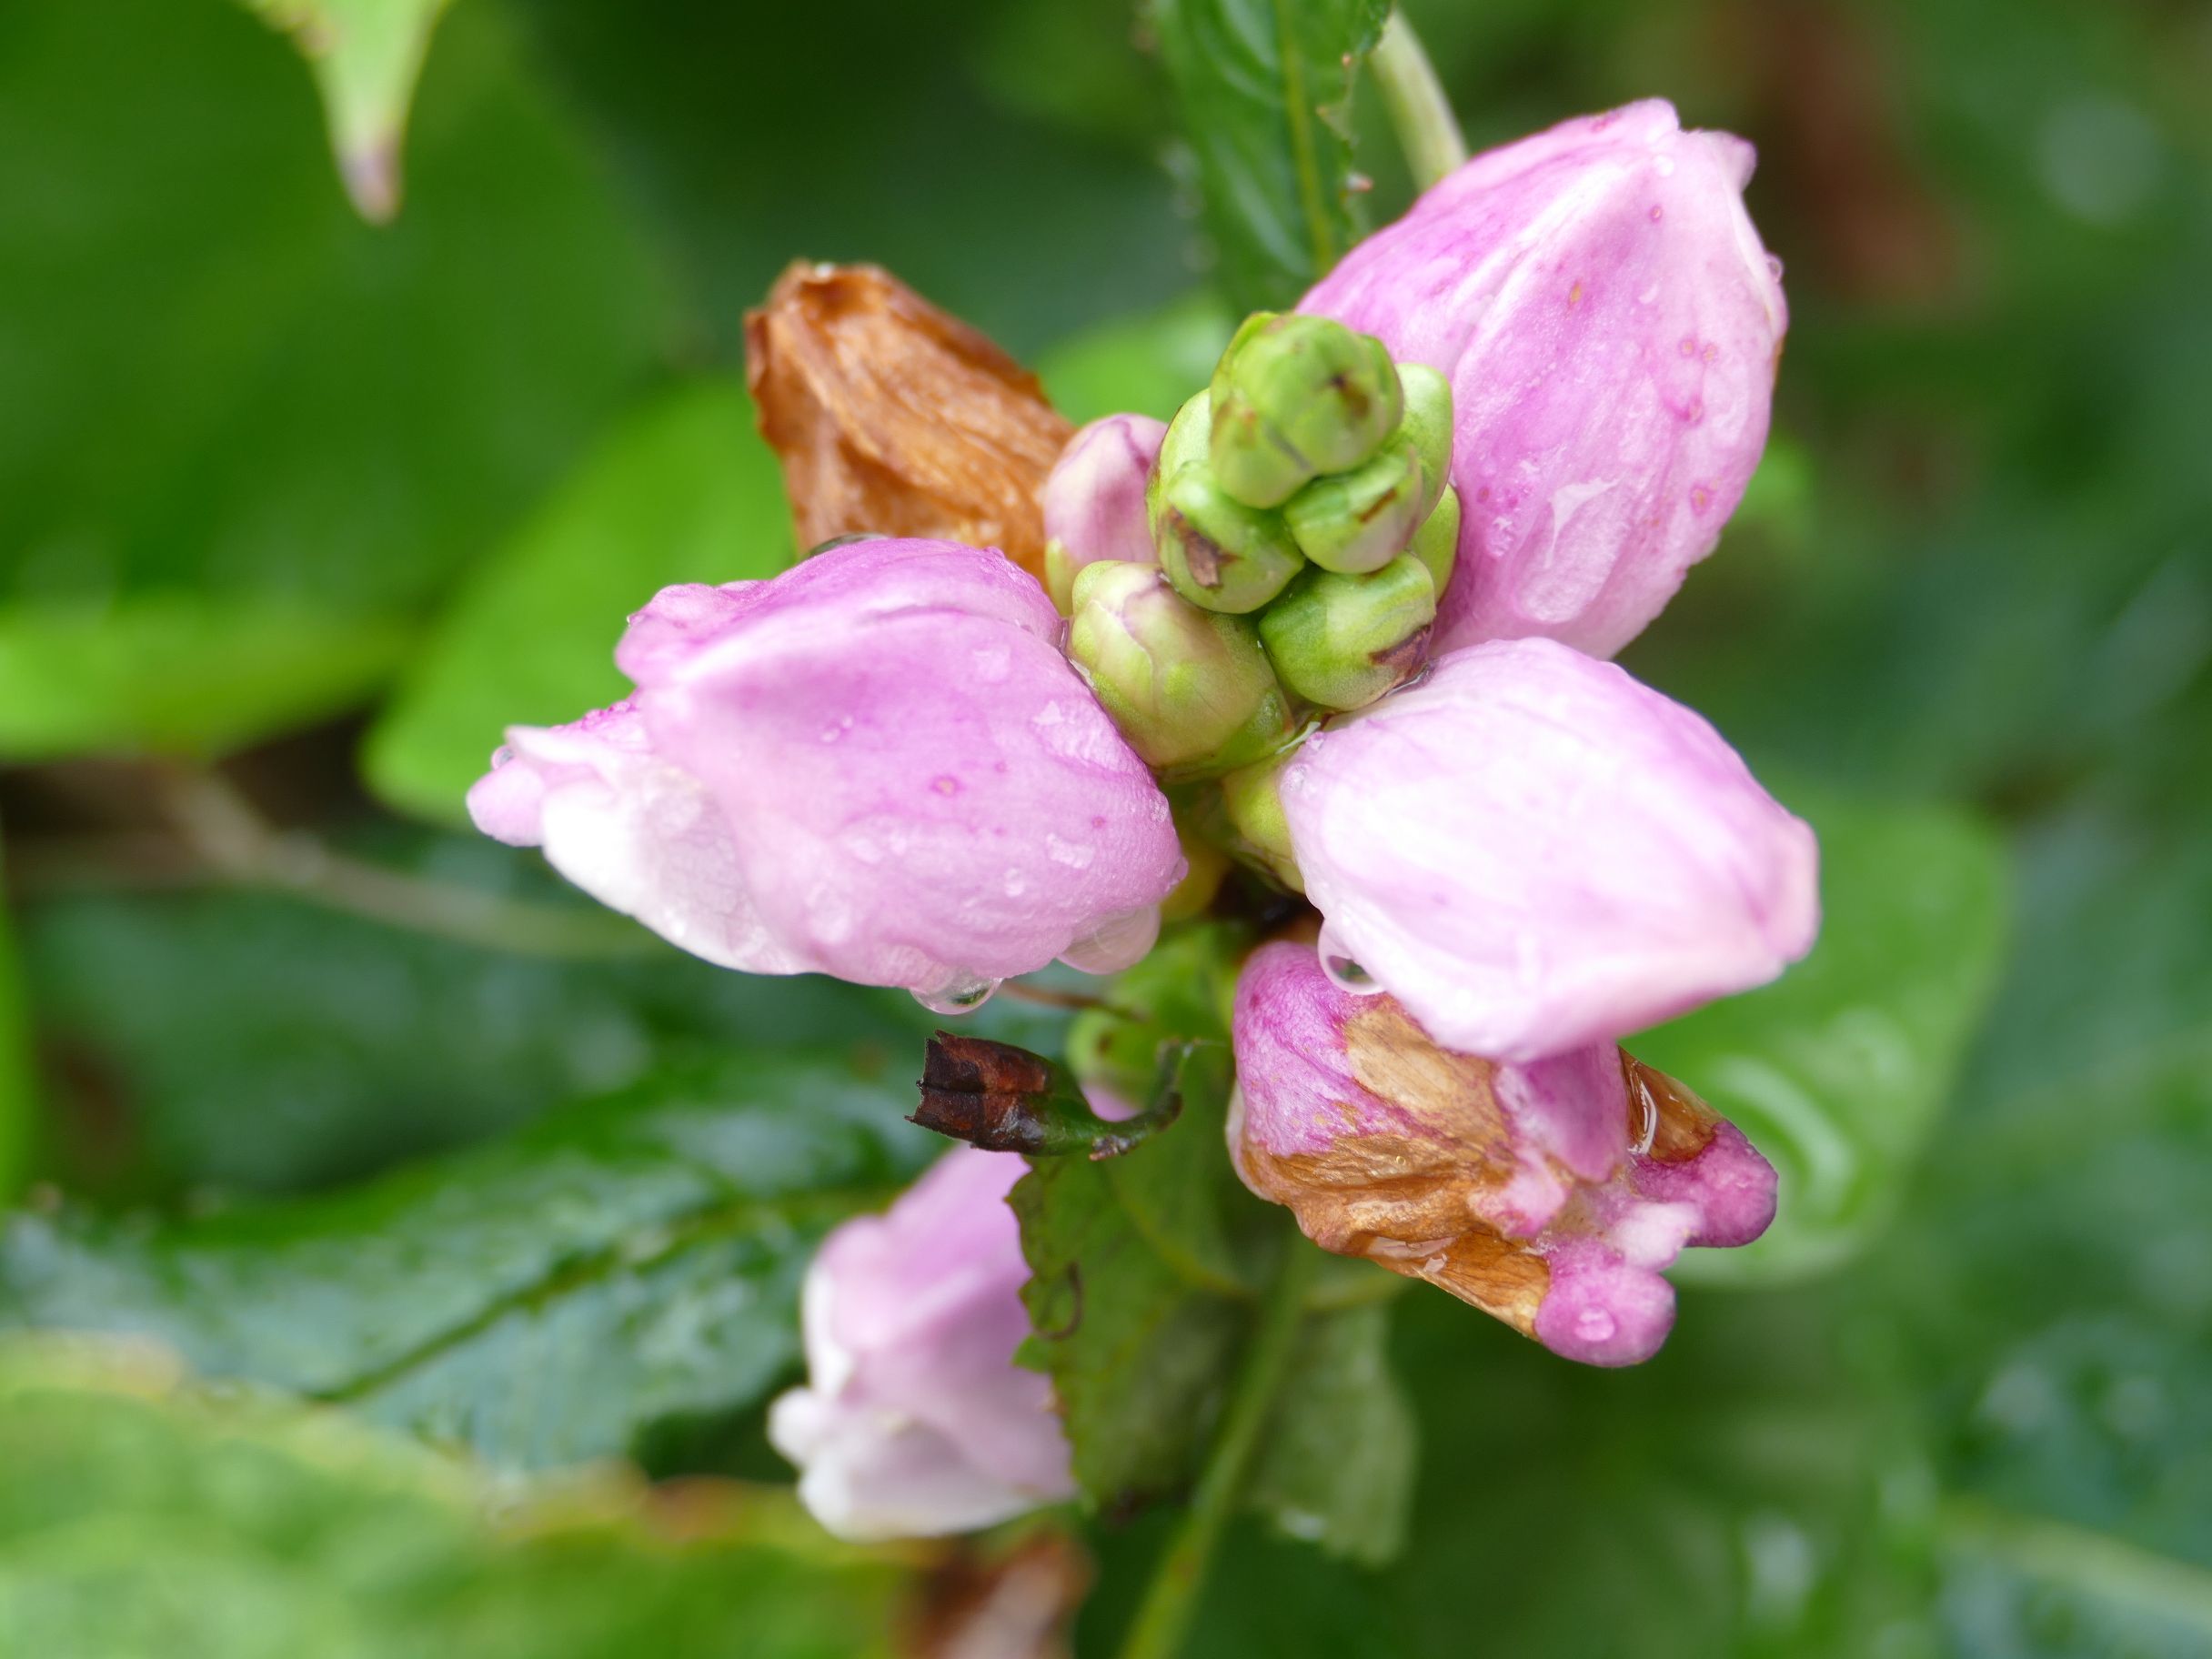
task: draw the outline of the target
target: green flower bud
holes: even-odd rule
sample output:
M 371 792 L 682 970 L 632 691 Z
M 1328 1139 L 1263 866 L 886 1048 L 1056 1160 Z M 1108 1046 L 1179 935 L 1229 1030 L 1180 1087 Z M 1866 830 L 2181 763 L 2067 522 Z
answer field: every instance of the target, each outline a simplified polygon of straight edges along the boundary
M 1255 610 L 1275 598 L 1305 565 L 1280 515 L 1247 508 L 1222 490 L 1203 464 L 1191 464 L 1167 478 L 1161 491 L 1156 539 L 1162 567 L 1178 593 L 1207 609 L 1237 615 Z
M 1222 796 L 1228 818 L 1239 839 L 1238 852 L 1293 891 L 1302 892 L 1305 887 L 1294 854 L 1280 791 L 1282 759 L 1279 756 L 1228 773 L 1221 780 Z
M 1381 453 L 1352 471 L 1320 478 L 1304 487 L 1283 506 L 1283 518 L 1299 549 L 1323 569 L 1356 575 L 1377 570 L 1407 548 L 1422 518 L 1426 489 L 1423 468 L 1412 442 L 1394 438 Z
M 1156 537 L 1159 493 L 1165 480 L 1182 471 L 1188 466 L 1206 461 L 1212 417 L 1212 393 L 1202 389 L 1182 405 L 1170 424 L 1153 469 L 1147 508 L 1152 512 Z
M 1410 678 L 1422 666 L 1436 607 L 1436 590 L 1426 566 L 1407 553 L 1369 575 L 1348 575 L 1320 569 L 1310 570 L 1260 618 L 1259 629 L 1279 679 L 1297 697 L 1322 708 L 1342 711 L 1364 706 Z
M 1401 423 L 1404 402 L 1399 374 L 1381 342 L 1326 317 L 1261 314 L 1247 320 L 1220 361 L 1212 381 L 1209 457 L 1218 483 L 1234 498 L 1255 508 L 1277 507 L 1318 475 L 1347 470 L 1365 461 Z
M 1453 405 L 1449 382 L 1441 372 L 1421 364 L 1404 364 L 1398 366 L 1404 396 L 1404 417 L 1400 435 L 1411 441 L 1418 452 L 1426 485 L 1421 511 L 1424 517 L 1434 509 L 1447 486 L 1453 440 Z
M 1448 587 L 1455 564 L 1463 513 L 1456 490 L 1447 487 L 1438 503 L 1416 533 L 1409 551 L 1428 568 L 1439 602 Z
M 1155 567 L 1101 560 L 1077 575 L 1067 648 L 1069 656 L 1139 757 L 1169 779 L 1205 777 L 1251 762 L 1278 749 L 1292 731 L 1288 706 L 1249 620 L 1206 611 L 1178 596 Z

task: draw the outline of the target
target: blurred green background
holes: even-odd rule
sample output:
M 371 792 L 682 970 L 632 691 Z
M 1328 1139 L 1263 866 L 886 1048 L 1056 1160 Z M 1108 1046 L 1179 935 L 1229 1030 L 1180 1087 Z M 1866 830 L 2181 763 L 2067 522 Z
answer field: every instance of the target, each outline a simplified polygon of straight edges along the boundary
M 791 556 L 786 505 L 743 397 L 739 321 L 792 257 L 876 260 L 1041 368 L 1070 415 L 1178 401 L 1223 336 L 1167 85 L 1126 0 L 857 0 L 834 7 L 457 0 L 427 56 L 392 223 L 364 223 L 339 186 L 314 83 L 291 43 L 229 0 L 17 0 L 0 15 L 0 1181 L 17 1207 L 0 1247 L 0 1323 L 145 1332 L 255 1390 L 206 1393 L 156 1352 L 0 1351 L 0 1633 L 11 1653 L 920 1653 L 911 1610 L 954 1570 L 940 1554 L 837 1550 L 773 1494 L 758 1403 L 794 1371 L 791 1287 L 821 1227 L 888 1192 L 931 1151 L 899 1120 L 922 1016 L 894 996 L 718 973 L 578 903 L 527 856 L 467 836 L 457 799 L 509 720 L 563 719 L 619 690 L 608 654 L 622 616 L 664 582 L 769 574 Z M 1409 1548 L 1379 1571 L 1323 1558 L 1254 1523 L 1232 1537 L 1191 1650 L 1209 1654 L 2170 1655 L 2212 1654 L 2212 19 L 2201 5 L 2005 0 L 1408 0 L 1475 145 L 1653 93 L 1760 146 L 1749 206 L 1785 270 L 1793 317 L 1769 456 L 1734 525 L 1628 664 L 1707 714 L 1825 831 L 1829 943 L 1783 987 L 1652 1037 L 1647 1052 L 1740 1118 L 1785 1171 L 1785 1223 L 1761 1251 L 1708 1267 L 1663 1356 L 1630 1374 L 1577 1371 L 1433 1294 L 1402 1300 L 1393 1342 L 1423 1436 Z M 1096 1573 L 1078 1651 L 1110 1651 L 1165 1523 L 1086 1525 Z M 512 1470 L 624 1457 L 708 1501 L 608 1472 L 520 1500 Z M 1359 156 L 1379 221 L 1408 187 L 1367 98 Z M 425 1457 L 396 1430 L 473 1448 L 483 1467 Z M 995 1029 L 1050 1046 L 1052 1023 L 1013 1010 Z

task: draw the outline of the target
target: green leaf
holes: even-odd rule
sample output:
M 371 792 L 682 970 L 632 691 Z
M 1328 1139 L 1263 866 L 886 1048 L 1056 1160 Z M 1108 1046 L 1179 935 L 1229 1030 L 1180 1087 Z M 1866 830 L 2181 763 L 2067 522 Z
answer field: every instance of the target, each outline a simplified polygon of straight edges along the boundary
M 910 1096 L 903 1077 L 864 1081 L 842 1066 L 752 1055 L 659 1077 L 620 1095 L 576 1106 L 511 1139 L 337 1193 L 163 1222 L 107 1220 L 77 1212 L 17 1215 L 0 1242 L 0 1324 L 138 1333 L 176 1347 L 196 1369 L 346 1403 L 373 1419 L 471 1447 L 498 1463 L 535 1467 L 621 1453 L 642 1428 L 673 1414 L 733 1411 L 756 1400 L 797 1357 L 799 1278 L 816 1242 L 840 1219 L 886 1202 L 928 1149 L 898 1115 Z
M 1070 419 L 1081 424 L 1113 413 L 1134 412 L 1166 420 L 1208 380 L 1233 330 L 1233 319 L 1216 296 L 1201 289 L 1144 315 L 1093 326 L 1052 347 L 1039 359 L 1038 373 L 1052 403 Z
M 109 610 L 66 604 L 0 608 L 0 759 L 34 760 L 87 751 L 217 754 L 358 705 L 401 661 L 412 630 L 396 619 L 359 617 L 292 603 L 167 592 L 129 597 Z
M 1946 1623 L 1966 1655 L 2200 1653 L 2212 1635 L 2212 939 L 2202 924 L 2212 897 L 2212 856 L 2194 812 L 2146 822 L 2093 799 L 2051 816 L 2023 840 L 2020 936 L 2014 966 L 1957 1114 L 1942 1126 L 1906 1216 L 1884 1250 L 1868 1297 L 1898 1322 L 1935 1424 L 1946 1487 Z
M 1682 1080 L 1739 1126 L 1781 1172 L 1779 1212 L 1766 1236 L 1744 1249 L 1688 1252 L 1677 1276 L 1706 1282 L 1765 1283 L 1821 1272 L 1863 1249 L 1890 1219 L 1994 988 L 2006 912 L 2004 855 L 1995 838 L 1968 818 L 1946 809 L 1883 806 L 1819 799 L 1806 812 L 1821 837 L 1824 924 L 1815 952 L 1771 988 L 1722 1001 L 1628 1042 L 1637 1057 Z
M 0 1345 L 0 1457 L 10 1475 L 0 1493 L 0 1648 L 106 1659 L 410 1659 L 435 1653 L 604 1659 L 645 1653 L 689 1659 L 741 1653 L 752 1659 L 859 1659 L 886 1654 L 909 1578 L 893 1554 L 831 1543 L 779 1492 L 699 1483 L 678 1503 L 608 1476 L 533 1494 L 337 1415 L 236 1390 L 207 1391 L 185 1381 L 166 1356 L 124 1344 Z
M 1417 1469 L 1418 1433 L 1411 1401 L 1392 1365 L 1387 1350 L 1392 1298 L 1308 1319 L 1291 1368 L 1292 1381 L 1271 1423 L 1247 1496 L 1247 1503 L 1285 1534 L 1367 1566 L 1382 1565 L 1395 1558 L 1403 1547 Z
M 7 906 L 0 901 L 0 1202 L 12 1198 L 20 1181 L 28 1143 L 33 1133 L 37 1089 L 32 1066 L 27 1013 Z M 0 859 L 0 877 L 5 878 L 5 860 Z M 0 894 L 5 891 L 4 878 L 0 880 Z
M 480 572 L 455 603 L 370 737 L 363 762 L 373 788 L 397 807 L 434 820 L 466 823 L 462 794 L 484 770 L 508 724 L 561 723 L 619 699 L 628 689 L 611 659 L 626 618 L 666 584 L 688 581 L 719 583 L 772 576 L 791 561 L 790 519 L 776 460 L 756 430 L 749 399 L 737 382 L 707 381 L 672 390 L 625 418 L 584 465 Z
M 1388 0 L 1152 0 L 1154 24 L 1195 163 L 1208 227 L 1219 256 L 1221 286 L 1235 311 L 1286 308 L 1332 266 L 1358 236 L 1348 115 L 1353 73 L 1377 39 L 1389 11 Z
M 1644 1366 L 1615 1373 L 1571 1365 L 1419 1291 L 1400 1304 L 1427 1449 L 1410 1547 L 1380 1592 L 1405 1607 L 1413 1653 L 1458 1652 L 1469 1617 L 1479 1609 L 1487 1646 L 1508 1652 L 1650 1659 L 1729 1654 L 1847 1658 L 1884 1650 L 1923 1652 L 1931 1490 L 1895 1365 L 1876 1342 L 1852 1342 L 1833 1293 L 1820 1286 L 1785 1295 L 1686 1297 L 1668 1348 Z
M 165 0 L 85 0 L 11 27 L 0 69 L 0 360 L 9 365 L 0 437 L 0 755 L 119 747 L 225 749 L 357 705 L 389 673 L 420 615 L 553 481 L 657 357 L 669 313 L 644 246 L 621 216 L 562 111 L 533 86 L 498 7 L 466 7 L 448 25 L 417 122 L 407 222 L 381 232 L 362 226 L 330 186 L 327 163 L 307 141 L 312 96 L 284 45 L 238 7 Z
M 230 891 L 55 897 L 26 907 L 21 943 L 37 1017 L 56 1054 L 56 1177 L 67 1190 L 105 1197 L 165 1197 L 209 1188 L 277 1192 L 327 1186 L 520 1126 L 561 1103 L 621 1088 L 685 1052 L 792 1044 L 918 1054 L 920 1023 L 910 1000 L 815 976 L 740 976 L 682 954 L 566 889 L 536 859 L 481 840 L 408 835 L 362 847 L 362 856 L 455 889 L 457 900 L 490 897 L 543 906 L 641 948 L 617 960 L 538 958 L 404 930 L 284 895 Z
M 1114 1513 L 1181 1493 L 1193 1478 L 1222 1409 L 1236 1352 L 1251 1323 L 1250 1303 L 1226 1299 L 1161 1255 L 1122 1203 L 1116 1187 L 1142 1177 L 1149 1161 L 1167 1159 L 1177 1143 L 1205 1137 L 1220 1147 L 1219 1104 L 1187 1101 L 1181 1121 L 1122 1158 L 1103 1164 L 1069 1157 L 1037 1159 L 1009 1198 L 1021 1226 L 1024 1255 L 1032 1275 L 1021 1292 L 1034 1329 L 1021 1358 L 1050 1375 L 1071 1445 L 1076 1480 L 1089 1501 Z M 1116 1178 L 1114 1164 L 1131 1165 Z
M 349 196 L 362 216 L 375 223 L 389 219 L 398 208 L 401 186 L 401 159 L 407 114 L 434 27 L 451 0 L 242 0 L 273 26 L 288 34 L 309 64 L 325 106 L 331 146 Z

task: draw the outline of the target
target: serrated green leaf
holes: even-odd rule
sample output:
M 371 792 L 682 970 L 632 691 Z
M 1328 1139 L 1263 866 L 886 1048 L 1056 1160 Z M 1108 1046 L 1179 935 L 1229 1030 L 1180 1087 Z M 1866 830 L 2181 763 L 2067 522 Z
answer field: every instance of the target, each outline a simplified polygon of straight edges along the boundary
M 407 116 L 433 30 L 451 0 L 242 0 L 271 26 L 287 33 L 309 64 L 324 104 L 332 149 L 349 196 L 363 216 L 376 223 L 391 218 L 400 205 L 402 153 Z
M 1781 1175 L 1778 1215 L 1765 1238 L 1742 1249 L 1686 1253 L 1676 1276 L 1706 1283 L 1766 1283 L 1822 1271 L 1860 1251 L 1894 1213 L 1918 1153 L 1947 1095 L 1993 990 L 2004 937 L 2006 888 L 2003 852 L 1996 838 L 1963 814 L 1941 809 L 1816 800 L 1806 811 L 1821 837 L 1824 925 L 1815 952 L 1771 988 L 1722 1001 L 1628 1041 L 1636 1056 L 1682 1080 L 1737 1124 Z
M 1185 1276 L 1157 1251 L 1121 1202 L 1116 1185 L 1142 1176 L 1125 1171 L 1117 1181 L 1106 1165 L 1063 1156 L 1037 1160 L 1008 1200 L 1021 1221 L 1024 1255 L 1032 1275 L 1021 1292 L 1034 1330 L 1021 1357 L 1050 1376 L 1072 1449 L 1075 1476 L 1087 1499 L 1111 1512 L 1181 1493 L 1193 1477 L 1220 1414 L 1236 1352 L 1250 1325 L 1250 1303 L 1224 1297 Z M 1203 1114 L 1186 1103 L 1182 1121 L 1117 1161 L 1132 1165 L 1166 1155 L 1171 1141 L 1209 1133 Z
M 177 593 L 135 595 L 110 609 L 32 605 L 0 608 L 0 759 L 34 760 L 82 752 L 222 754 L 290 727 L 328 717 L 364 701 L 397 668 L 415 630 L 402 619 L 354 616 L 287 603 Z
M 644 1653 L 689 1659 L 743 1653 L 750 1659 L 846 1659 L 887 1654 L 907 1575 L 896 1555 L 830 1543 L 783 1494 L 762 1489 L 699 1487 L 680 1512 L 611 1478 L 524 1497 L 471 1467 L 323 1412 L 250 1393 L 198 1389 L 160 1353 L 115 1344 L 0 1344 L 0 1456 L 10 1474 L 0 1493 L 0 1650 L 104 1659 L 412 1659 L 427 1654 L 558 1654 L 564 1659 L 613 1659 Z
M 629 689 L 611 659 L 626 618 L 667 583 L 719 583 L 774 576 L 792 559 L 789 514 L 775 457 L 757 431 L 749 397 L 736 382 L 709 381 L 673 390 L 626 417 L 578 472 L 479 574 L 456 602 L 368 739 L 363 764 L 371 785 L 395 806 L 436 821 L 467 823 L 462 795 L 483 771 L 507 725 L 560 723 L 619 699 Z
M 1403 1546 L 1416 1474 L 1418 1432 L 1412 1403 L 1387 1354 L 1392 1299 L 1308 1318 L 1291 1367 L 1291 1382 L 1270 1423 L 1248 1490 L 1247 1503 L 1284 1534 L 1364 1565 L 1376 1566 L 1393 1561 Z
M 1207 384 L 1233 329 L 1233 319 L 1218 297 L 1202 289 L 1144 315 L 1094 326 L 1049 349 L 1038 361 L 1038 374 L 1052 403 L 1070 419 L 1081 424 L 1113 413 L 1134 412 L 1167 421 L 1193 393 Z
M 73 1212 L 15 1216 L 0 1242 L 0 1326 L 132 1332 L 173 1345 L 198 1369 L 347 1403 L 372 1419 L 465 1444 L 500 1463 L 537 1467 L 622 1452 L 641 1427 L 670 1413 L 733 1410 L 756 1399 L 796 1358 L 798 1280 L 816 1242 L 839 1219 L 885 1202 L 930 1147 L 899 1119 L 909 1090 L 822 1062 L 755 1056 L 679 1071 L 563 1112 L 511 1139 L 337 1193 L 164 1222 L 109 1220 Z
M 1389 11 L 1389 0 L 1152 0 L 1153 21 L 1195 164 L 1223 291 L 1236 311 L 1289 307 L 1357 238 L 1348 113 L 1353 73 L 1377 39 Z

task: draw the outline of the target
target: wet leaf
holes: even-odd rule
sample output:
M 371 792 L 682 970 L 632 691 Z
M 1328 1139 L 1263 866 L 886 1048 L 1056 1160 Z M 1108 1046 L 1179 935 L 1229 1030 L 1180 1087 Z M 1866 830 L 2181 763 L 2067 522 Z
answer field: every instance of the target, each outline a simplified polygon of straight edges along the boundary
M 197 1369 L 346 1404 L 365 1415 L 518 1466 L 563 1464 L 624 1451 L 641 1429 L 673 1414 L 733 1411 L 756 1400 L 798 1357 L 798 1282 L 815 1244 L 835 1222 L 886 1202 L 935 1145 L 898 1119 L 907 1087 L 864 1081 L 835 1063 L 759 1055 L 678 1071 L 558 1114 L 518 1136 L 327 1196 L 263 1203 L 172 1222 L 106 1218 L 73 1210 L 13 1217 L 0 1243 L 0 1325 L 135 1333 L 174 1346 Z
M 1383 1565 L 1397 1556 L 1404 1544 L 1417 1469 L 1418 1433 L 1412 1402 L 1388 1355 L 1390 1301 L 1310 1317 L 1291 1368 L 1292 1382 L 1272 1423 L 1252 1477 L 1247 1503 L 1285 1535 L 1365 1565 Z
M 761 1659 L 886 1659 L 914 1554 L 835 1545 L 812 1526 L 785 1493 L 710 1483 L 650 1493 L 611 1474 L 526 1494 L 473 1467 L 325 1413 L 246 1390 L 208 1391 L 184 1378 L 171 1356 L 128 1343 L 0 1344 L 0 1455 L 10 1473 L 0 1497 L 0 1646 L 12 1653 L 277 1659 L 307 1654 L 397 1659 L 429 1654 L 558 1654 L 565 1659 L 611 1659 L 644 1652 L 687 1659 L 740 1653 Z
M 36 1015 L 55 1061 L 56 1180 L 102 1201 L 208 1191 L 276 1192 L 327 1187 L 521 1126 L 568 1101 L 622 1088 L 686 1053 L 797 1044 L 910 1055 L 927 1028 L 907 998 L 812 976 L 739 976 L 682 954 L 567 889 L 535 859 L 485 841 L 402 834 L 361 846 L 360 857 L 451 887 L 457 901 L 484 897 L 543 907 L 634 950 L 617 957 L 555 959 L 418 933 L 285 895 L 231 891 L 57 896 L 25 907 L 21 940 Z
M 1205 221 L 1218 257 L 1220 284 L 1235 311 L 1289 307 L 1358 237 L 1349 119 L 1352 82 L 1357 66 L 1374 45 L 1390 8 L 1387 0 L 1152 0 L 1152 17 L 1204 200 Z

